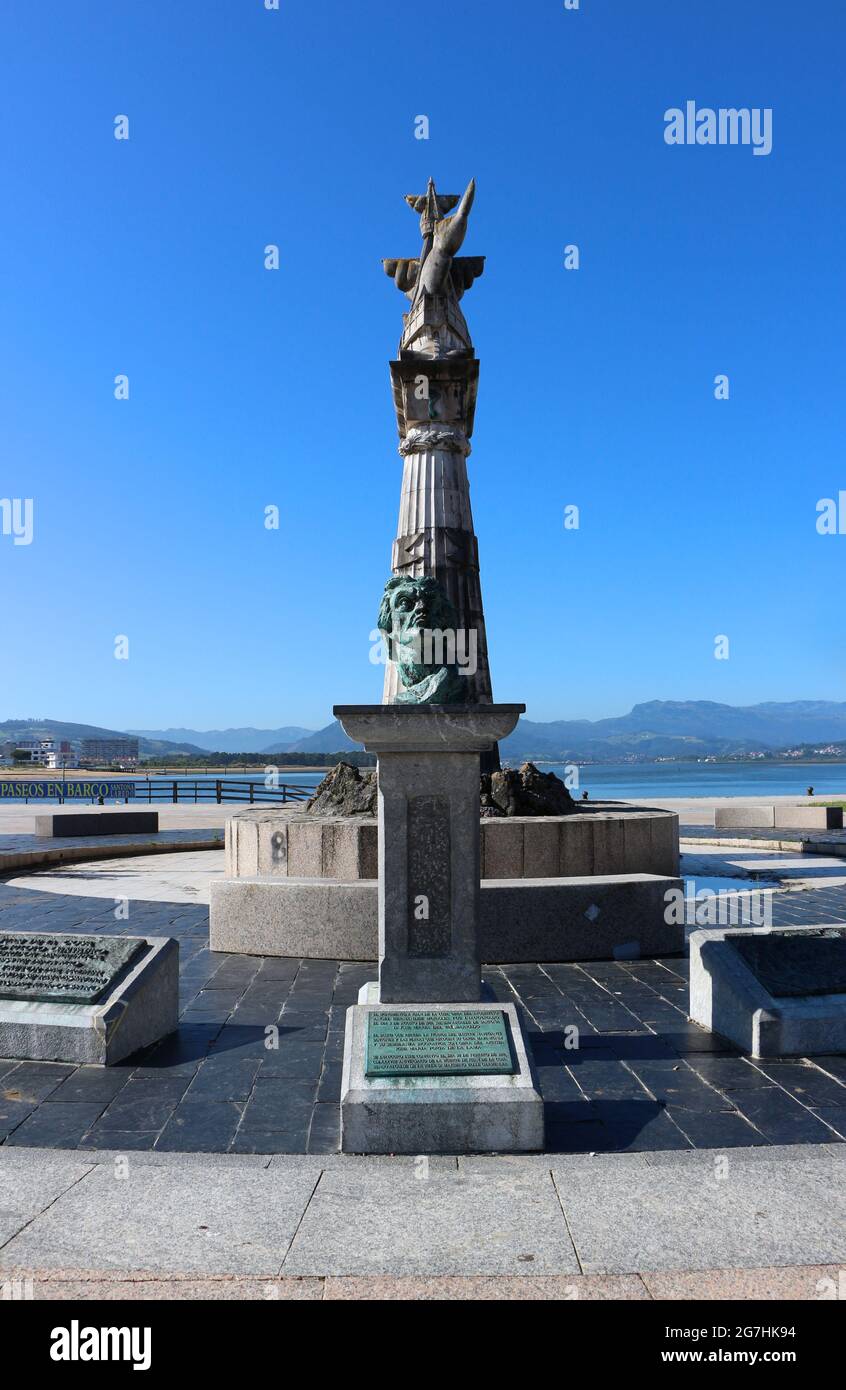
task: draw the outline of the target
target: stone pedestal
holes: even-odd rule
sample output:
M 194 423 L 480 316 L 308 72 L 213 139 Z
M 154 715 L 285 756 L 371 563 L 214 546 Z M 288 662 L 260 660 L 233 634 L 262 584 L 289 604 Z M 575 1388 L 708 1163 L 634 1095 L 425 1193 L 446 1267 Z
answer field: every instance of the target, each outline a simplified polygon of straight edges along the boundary
M 426 1075 L 368 1077 L 366 1073 L 368 1025 L 371 1014 L 414 1014 L 416 1006 L 402 1005 L 393 1009 L 366 1003 L 348 1010 L 342 1086 L 342 1147 L 345 1152 L 362 1153 L 407 1154 L 532 1151 L 544 1148 L 543 1103 L 538 1093 L 515 1005 L 475 1004 L 474 1014 L 503 1014 L 512 1053 L 514 1071 L 510 1074 Z M 452 1013 L 452 1005 L 432 1005 L 425 1013 Z
M 480 854 L 478 799 L 480 754 L 511 732 L 524 706 L 380 705 L 335 708 L 345 733 L 379 755 L 379 983 L 367 987 L 361 1003 L 348 1010 L 342 1094 L 342 1147 L 345 1152 L 389 1153 L 522 1151 L 543 1147 L 543 1104 L 514 1006 L 481 1003 L 479 930 Z M 396 1042 L 386 1055 L 376 1044 L 379 1028 Z M 498 1048 L 489 1047 L 490 1037 L 498 1033 Z
M 478 1002 L 480 997 L 480 962 L 478 928 L 480 882 L 479 778 L 480 754 L 513 729 L 524 706 L 492 705 L 471 708 L 430 705 L 337 706 L 335 712 L 347 734 L 378 755 L 379 886 L 378 890 L 380 1003 Z

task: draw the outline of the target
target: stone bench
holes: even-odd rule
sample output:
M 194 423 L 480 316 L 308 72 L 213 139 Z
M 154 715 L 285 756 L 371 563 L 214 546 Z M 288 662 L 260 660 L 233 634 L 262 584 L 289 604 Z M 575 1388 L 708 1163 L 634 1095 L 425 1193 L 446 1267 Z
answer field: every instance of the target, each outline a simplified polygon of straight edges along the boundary
M 80 837 L 158 833 L 158 811 L 97 810 L 70 812 L 59 811 L 35 816 L 35 835 L 42 837 Z
M 667 893 L 684 893 L 680 878 L 640 873 L 635 874 L 482 881 L 479 920 L 481 959 L 489 963 L 588 960 L 646 957 L 683 951 L 685 930 L 667 910 Z M 265 875 L 211 881 L 210 950 L 272 956 L 366 961 L 378 959 L 377 882 L 372 879 L 335 880 Z
M 843 812 L 842 807 L 806 805 L 787 806 L 777 804 L 772 805 L 729 807 L 718 807 L 715 811 L 715 827 L 731 829 L 747 828 L 801 828 L 810 830 L 843 829 Z

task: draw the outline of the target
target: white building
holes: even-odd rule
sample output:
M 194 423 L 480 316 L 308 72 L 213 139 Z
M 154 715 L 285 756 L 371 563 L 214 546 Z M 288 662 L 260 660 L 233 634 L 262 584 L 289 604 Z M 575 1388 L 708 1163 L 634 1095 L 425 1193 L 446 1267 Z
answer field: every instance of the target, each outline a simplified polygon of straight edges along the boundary
M 29 739 L 19 740 L 14 744 L 14 748 L 29 753 L 31 763 L 49 769 L 56 769 L 75 766 L 76 761 L 69 742 L 64 740 L 60 742 L 51 738 L 45 739 Z

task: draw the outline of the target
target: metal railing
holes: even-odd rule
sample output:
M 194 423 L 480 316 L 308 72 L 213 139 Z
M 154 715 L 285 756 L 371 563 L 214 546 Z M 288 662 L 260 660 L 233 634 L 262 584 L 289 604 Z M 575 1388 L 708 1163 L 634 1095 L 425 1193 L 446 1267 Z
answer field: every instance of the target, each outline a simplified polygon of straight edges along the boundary
M 220 779 L 206 782 L 184 778 L 135 780 L 135 795 L 127 800 L 148 802 L 165 801 L 173 803 L 210 801 L 219 804 L 231 802 L 247 802 L 251 804 L 266 802 L 277 804 L 305 801 L 312 795 L 314 788 L 285 783 L 268 787 L 263 780 L 246 779 L 239 781 Z

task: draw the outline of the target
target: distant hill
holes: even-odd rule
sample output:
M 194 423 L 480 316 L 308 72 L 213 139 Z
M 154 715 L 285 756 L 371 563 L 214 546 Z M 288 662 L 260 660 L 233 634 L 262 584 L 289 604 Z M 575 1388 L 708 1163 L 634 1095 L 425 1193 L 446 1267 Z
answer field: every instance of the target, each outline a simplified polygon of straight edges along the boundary
M 312 731 L 300 726 L 286 726 L 280 728 L 263 730 L 250 727 L 202 731 L 185 728 L 171 728 L 160 730 L 145 730 L 133 729 L 126 732 L 146 739 L 190 744 L 192 748 L 211 752 L 234 753 L 274 753 L 291 751 L 304 738 L 308 737 Z
M 51 738 L 70 741 L 77 748 L 83 738 L 123 738 L 127 732 L 84 724 L 65 722 L 50 719 L 0 720 L 0 742 L 28 739 Z M 139 737 L 139 752 L 140 756 L 172 755 L 177 753 L 198 754 L 204 750 L 190 743 L 164 741 L 155 737 Z
M 509 759 L 528 758 L 551 759 L 587 757 L 605 762 L 632 756 L 670 757 L 727 756 L 758 751 L 778 751 L 796 745 L 846 739 L 846 702 L 808 701 L 762 703 L 754 706 L 737 707 L 710 701 L 650 701 L 635 706 L 627 715 L 599 720 L 563 720 L 544 723 L 521 719 L 513 734 L 500 744 L 502 755 Z M 298 751 L 332 752 L 355 748 L 336 721 L 292 746 Z
M 332 723 L 293 744 L 289 751 L 304 752 L 334 752 L 358 749 L 362 746 L 355 743 L 342 731 L 339 721 L 335 720 Z

